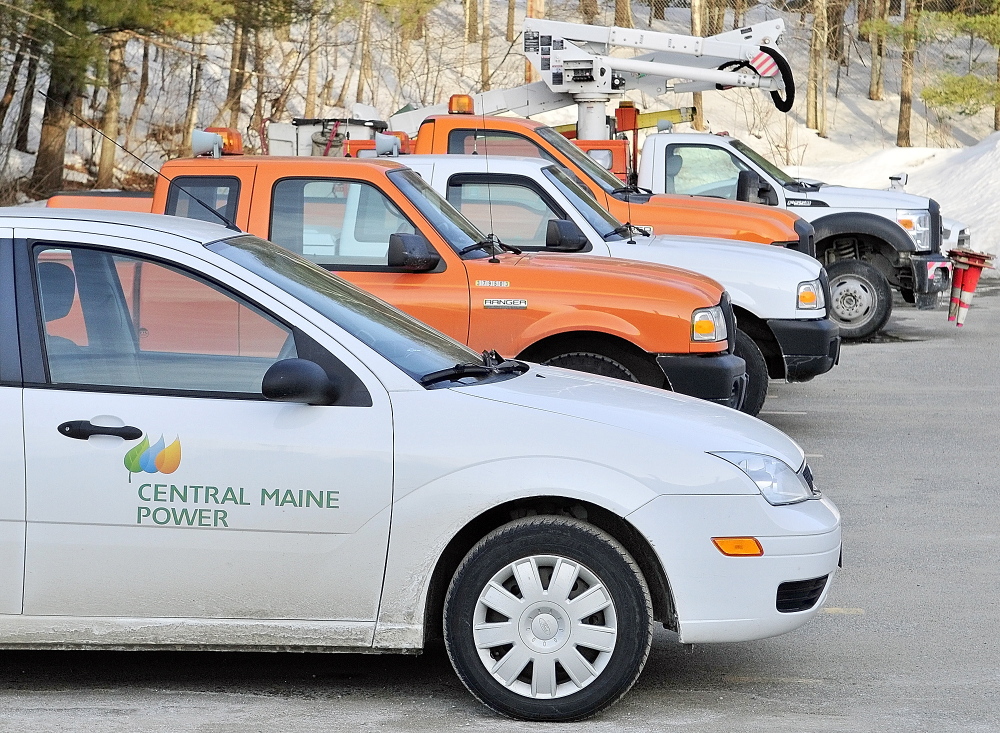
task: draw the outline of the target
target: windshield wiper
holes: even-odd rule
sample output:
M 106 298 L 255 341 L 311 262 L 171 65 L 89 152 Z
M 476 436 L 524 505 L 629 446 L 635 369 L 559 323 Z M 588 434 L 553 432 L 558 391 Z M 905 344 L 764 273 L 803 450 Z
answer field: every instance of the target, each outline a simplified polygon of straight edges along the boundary
M 494 234 L 489 234 L 487 238 L 459 250 L 458 254 L 462 256 L 478 249 L 481 249 L 489 252 L 495 256 L 498 249 L 519 255 L 522 254 L 522 250 L 504 243 Z
M 630 194 L 653 195 L 653 190 L 641 187 L 636 184 L 628 184 L 628 185 L 611 190 L 611 195 L 616 196 Z
M 652 236 L 651 230 L 647 227 L 643 227 L 631 224 L 630 222 L 627 222 L 602 235 L 602 238 L 606 240 L 613 235 L 626 235 L 630 236 L 638 235 L 647 237 Z
M 483 377 L 499 374 L 522 373 L 530 369 L 526 363 L 515 360 L 506 360 L 495 351 L 483 351 L 483 364 L 460 363 L 448 368 L 429 373 L 420 378 L 420 383 L 425 386 L 447 381 L 456 381 L 466 377 Z

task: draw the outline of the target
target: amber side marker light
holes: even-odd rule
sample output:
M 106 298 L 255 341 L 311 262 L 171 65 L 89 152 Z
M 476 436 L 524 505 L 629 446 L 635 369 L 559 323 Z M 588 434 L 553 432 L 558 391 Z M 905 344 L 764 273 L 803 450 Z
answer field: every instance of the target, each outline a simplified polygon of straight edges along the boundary
M 448 107 L 449 114 L 474 114 L 474 101 L 471 95 L 464 94 L 455 94 L 450 97 Z
M 726 556 L 761 556 L 765 553 L 760 543 L 755 537 L 720 537 L 711 539 L 719 551 Z

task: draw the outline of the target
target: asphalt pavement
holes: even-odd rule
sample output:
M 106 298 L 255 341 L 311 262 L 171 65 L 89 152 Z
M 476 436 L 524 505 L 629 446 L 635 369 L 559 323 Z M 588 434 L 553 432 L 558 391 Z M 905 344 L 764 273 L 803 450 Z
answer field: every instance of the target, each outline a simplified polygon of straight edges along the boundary
M 944 310 L 918 312 L 899 303 L 883 336 L 874 343 L 845 345 L 839 367 L 807 384 L 774 384 L 761 417 L 794 437 L 806 451 L 821 488 L 836 501 L 843 515 L 845 568 L 837 577 L 823 612 L 804 628 L 781 637 L 748 643 L 683 647 L 672 632 L 658 631 L 648 665 L 635 688 L 621 703 L 588 722 L 562 725 L 529 724 L 499 718 L 476 702 L 461 686 L 441 649 L 421 656 L 0 651 L 0 731 L 231 731 L 239 733 L 317 731 L 441 731 L 487 728 L 491 731 L 701 731 L 797 733 L 804 731 L 1000 732 L 1000 574 L 996 557 L 1000 548 L 1000 390 L 1000 286 L 994 281 L 982 285 L 963 330 L 947 322 Z

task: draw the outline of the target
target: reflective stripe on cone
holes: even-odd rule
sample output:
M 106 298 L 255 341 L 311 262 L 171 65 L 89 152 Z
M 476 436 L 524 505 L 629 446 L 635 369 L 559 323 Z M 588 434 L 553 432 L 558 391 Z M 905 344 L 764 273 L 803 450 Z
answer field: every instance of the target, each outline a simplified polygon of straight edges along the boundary
M 962 327 L 965 320 L 982 271 L 981 267 L 970 266 L 963 277 L 962 284 L 962 288 L 956 326 Z
M 967 271 L 968 265 L 960 264 L 955 263 L 954 269 L 951 293 L 948 316 L 948 321 L 955 321 L 958 314 L 964 273 Z

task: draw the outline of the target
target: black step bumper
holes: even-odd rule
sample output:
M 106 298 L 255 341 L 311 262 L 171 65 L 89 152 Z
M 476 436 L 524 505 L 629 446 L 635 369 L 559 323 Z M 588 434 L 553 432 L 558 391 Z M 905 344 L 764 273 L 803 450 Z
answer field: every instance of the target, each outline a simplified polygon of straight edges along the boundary
M 829 371 L 839 361 L 840 345 L 839 326 L 828 318 L 815 320 L 772 319 L 767 322 L 780 346 L 785 367 L 785 379 L 790 382 L 807 381 L 815 376 Z
M 696 397 L 737 409 L 741 407 L 745 396 L 747 379 L 744 359 L 732 354 L 704 355 L 688 355 L 657 355 L 656 361 L 667 378 L 672 390 L 679 393 Z

